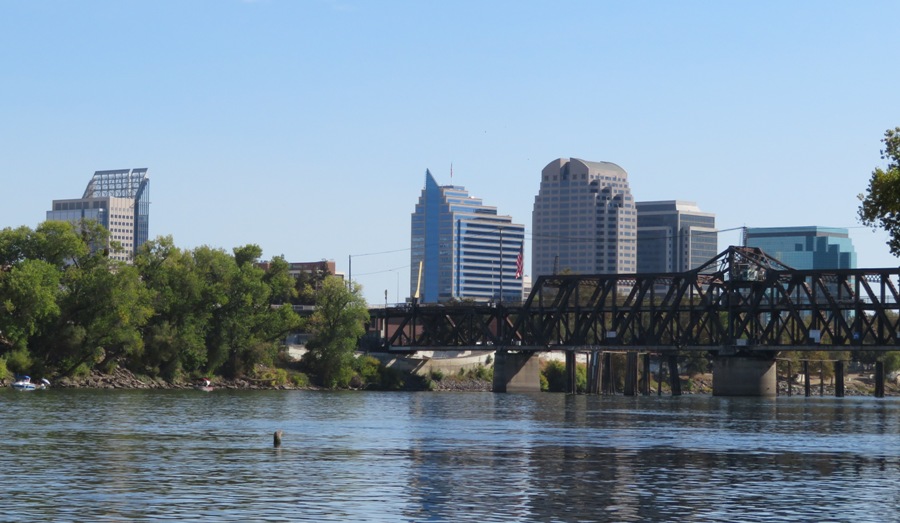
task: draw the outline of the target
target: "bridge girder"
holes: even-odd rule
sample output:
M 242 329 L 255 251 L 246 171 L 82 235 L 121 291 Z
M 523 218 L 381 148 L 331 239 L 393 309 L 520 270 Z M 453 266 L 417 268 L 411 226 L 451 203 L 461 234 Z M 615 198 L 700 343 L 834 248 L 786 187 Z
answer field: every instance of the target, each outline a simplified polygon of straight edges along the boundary
M 900 269 L 793 270 L 756 249 L 733 246 L 694 271 L 673 274 L 571 275 L 540 276 L 524 304 L 469 304 L 420 305 L 372 310 L 373 322 L 388 321 L 385 347 L 442 347 L 455 350 L 463 346 L 572 348 L 577 347 L 645 347 L 714 350 L 718 347 L 758 347 L 762 350 L 897 350 L 900 333 L 900 295 L 897 290 Z

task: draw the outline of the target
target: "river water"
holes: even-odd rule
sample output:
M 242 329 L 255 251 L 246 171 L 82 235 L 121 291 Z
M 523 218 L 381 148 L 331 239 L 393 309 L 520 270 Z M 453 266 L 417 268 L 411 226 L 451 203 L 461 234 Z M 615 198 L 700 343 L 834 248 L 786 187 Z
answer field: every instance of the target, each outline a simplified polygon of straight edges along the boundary
M 548 394 L 323 392 L 301 391 L 135 391 L 51 390 L 31 392 L 0 391 L 0 472 L 3 478 L 0 519 L 7 521 L 354 521 L 513 522 L 542 521 L 900 521 L 900 398 L 820 398 L 734 399 L 703 396 L 625 398 Z M 284 430 L 282 447 L 273 449 L 274 431 Z

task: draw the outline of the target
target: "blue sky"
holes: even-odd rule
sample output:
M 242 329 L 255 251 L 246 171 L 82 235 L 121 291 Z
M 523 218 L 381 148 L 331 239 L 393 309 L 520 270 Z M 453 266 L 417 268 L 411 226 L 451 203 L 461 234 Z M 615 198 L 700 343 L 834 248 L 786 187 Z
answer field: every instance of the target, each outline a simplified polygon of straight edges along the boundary
M 850 228 L 861 267 L 897 266 L 884 244 L 886 235 L 859 226 L 857 198 L 877 165 L 883 132 L 900 124 L 900 48 L 896 44 L 899 2 L 768 2 L 436 1 L 270 0 L 38 1 L 0 0 L 0 191 L 0 227 L 37 226 L 53 199 L 79 197 L 94 170 L 147 167 L 151 177 L 151 236 L 171 235 L 180 247 L 260 245 L 266 258 L 280 254 L 295 262 L 334 258 L 340 271 L 347 272 L 349 259 L 370 303 L 395 302 L 408 295 L 410 217 L 429 168 L 440 183 L 457 183 L 530 230 L 532 207 L 543 166 L 559 156 L 617 163 L 627 171 L 636 200 L 690 200 L 717 216 L 718 228 L 813 225 Z M 738 230 L 720 234 L 720 249 L 739 242 Z

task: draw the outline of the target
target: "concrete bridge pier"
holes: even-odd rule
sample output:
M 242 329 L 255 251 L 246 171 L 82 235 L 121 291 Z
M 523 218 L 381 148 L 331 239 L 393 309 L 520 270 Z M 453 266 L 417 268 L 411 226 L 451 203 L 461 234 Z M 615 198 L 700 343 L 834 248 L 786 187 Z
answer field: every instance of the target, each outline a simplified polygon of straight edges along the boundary
M 540 392 L 540 367 L 538 354 L 530 352 L 519 352 L 513 353 L 503 350 L 499 350 L 495 352 L 493 382 L 493 392 Z
M 717 355 L 713 362 L 713 396 L 751 396 L 762 397 L 775 396 L 777 391 L 776 370 L 776 363 L 774 353 L 756 356 L 740 355 Z

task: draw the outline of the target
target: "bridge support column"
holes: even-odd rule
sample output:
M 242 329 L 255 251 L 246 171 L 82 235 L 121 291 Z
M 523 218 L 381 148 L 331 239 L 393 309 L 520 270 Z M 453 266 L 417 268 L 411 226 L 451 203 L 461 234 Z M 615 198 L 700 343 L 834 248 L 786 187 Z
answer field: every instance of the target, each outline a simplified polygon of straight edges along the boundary
M 877 398 L 883 398 L 885 393 L 884 380 L 885 380 L 884 361 L 876 361 L 875 366 L 875 389 L 874 396 Z
M 811 397 L 811 385 L 809 367 L 809 360 L 803 360 L 802 365 L 804 377 L 804 387 L 805 397 Z
M 614 380 L 614 376 L 612 358 L 612 353 L 606 352 L 601 355 L 603 356 L 601 372 L 601 387 L 603 395 L 614 395 L 616 391 Z
M 601 358 L 601 352 L 594 350 L 589 353 L 587 373 L 588 390 L 587 391 L 588 394 L 600 394 Z
M 637 352 L 626 352 L 626 368 L 624 388 L 624 395 L 629 396 L 634 396 L 637 394 L 638 356 Z
M 650 369 L 650 353 L 644 353 L 642 358 L 641 375 L 641 380 L 640 387 L 642 395 L 648 395 L 651 393 L 650 376 L 651 378 Z
M 713 396 L 775 396 L 777 389 L 777 377 L 775 361 L 774 357 L 720 356 L 715 356 L 713 366 Z
M 835 397 L 844 397 L 845 393 L 844 380 L 844 362 L 839 360 L 834 362 L 834 371 L 835 393 Z
M 577 370 L 576 353 L 573 351 L 565 351 L 565 358 L 566 382 L 566 394 L 577 394 Z
M 677 354 L 672 354 L 668 356 L 668 365 L 671 396 L 681 396 L 681 387 L 680 376 L 678 368 Z
M 494 365 L 493 392 L 540 392 L 540 372 L 539 357 L 533 353 L 510 353 L 506 351 L 497 351 L 495 354 Z

